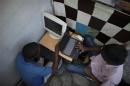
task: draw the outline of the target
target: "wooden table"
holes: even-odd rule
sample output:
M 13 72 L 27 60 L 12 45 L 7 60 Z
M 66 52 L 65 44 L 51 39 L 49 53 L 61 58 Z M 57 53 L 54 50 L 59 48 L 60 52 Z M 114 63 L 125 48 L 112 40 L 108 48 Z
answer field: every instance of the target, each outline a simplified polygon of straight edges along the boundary
M 72 57 L 70 57 L 66 55 L 65 55 L 59 51 L 59 47 L 58 44 L 60 40 L 51 38 L 48 33 L 45 33 L 41 39 L 39 43 L 42 45 L 55 53 L 55 58 L 53 62 L 53 72 L 57 70 L 59 61 L 61 56 L 62 58 L 67 60 L 71 62 L 73 60 Z

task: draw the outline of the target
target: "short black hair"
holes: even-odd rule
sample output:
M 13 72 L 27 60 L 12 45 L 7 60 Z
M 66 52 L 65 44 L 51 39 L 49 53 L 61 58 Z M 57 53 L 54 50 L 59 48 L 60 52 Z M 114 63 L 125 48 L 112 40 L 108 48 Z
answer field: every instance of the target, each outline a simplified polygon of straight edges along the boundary
M 33 61 L 38 61 L 40 56 L 39 53 L 40 55 L 39 51 L 40 53 L 40 45 L 38 43 L 34 42 L 31 42 L 27 44 L 23 47 L 22 52 L 23 58 L 24 56 L 25 61 L 30 61 L 35 60 Z
M 126 58 L 128 54 L 128 52 L 125 47 L 126 46 L 115 44 L 108 44 L 110 45 L 105 45 L 102 50 L 101 53 L 101 54 L 103 58 L 108 64 L 115 65 L 120 65 L 124 63 Z

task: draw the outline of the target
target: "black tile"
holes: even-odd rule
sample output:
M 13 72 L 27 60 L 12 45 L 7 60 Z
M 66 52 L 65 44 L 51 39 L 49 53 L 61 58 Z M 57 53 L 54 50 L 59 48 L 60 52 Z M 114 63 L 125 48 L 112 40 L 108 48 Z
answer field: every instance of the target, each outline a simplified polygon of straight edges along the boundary
M 78 4 L 78 8 L 79 10 L 92 15 L 94 9 L 94 5 L 95 3 L 90 0 L 79 0 Z
M 66 5 L 65 4 L 66 16 L 66 17 L 72 19 L 72 20 L 76 20 L 77 16 L 77 10 L 73 8 Z
M 96 39 L 97 39 L 104 44 L 111 38 L 109 37 L 103 33 L 99 32 L 97 36 L 96 35 Z
M 115 35 L 114 38 L 120 42 L 124 43 L 128 41 L 130 41 L 130 32 L 123 29 Z
M 114 11 L 114 12 L 110 18 L 109 18 L 108 22 L 118 26 L 122 28 L 130 22 L 130 16 L 129 16 L 117 11 Z
M 66 17 L 60 16 L 55 16 L 57 17 L 65 22 L 66 22 Z
M 75 30 L 70 27 L 67 26 L 67 30 L 72 32 L 75 33 Z
M 92 16 L 91 18 L 88 26 L 89 26 L 100 31 L 105 24 L 106 22 L 97 18 L 96 18 Z
M 64 3 L 64 0 L 52 0 L 55 1 L 59 2 Z

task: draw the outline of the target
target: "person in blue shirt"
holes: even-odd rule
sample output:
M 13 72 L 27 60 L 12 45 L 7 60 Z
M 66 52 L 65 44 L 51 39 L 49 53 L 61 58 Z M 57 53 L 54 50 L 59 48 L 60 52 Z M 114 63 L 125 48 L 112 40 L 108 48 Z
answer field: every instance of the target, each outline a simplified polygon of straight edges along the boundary
M 45 66 L 42 66 L 37 63 L 39 61 L 40 57 L 42 57 L 46 52 L 46 51 L 44 52 L 43 46 L 37 43 L 33 42 L 32 42 L 30 43 L 29 43 L 23 47 L 22 51 L 17 55 L 16 60 L 16 68 L 24 82 L 28 85 L 31 86 L 44 86 L 44 78 L 47 76 L 52 73 L 52 68 L 48 66 L 49 67 Z

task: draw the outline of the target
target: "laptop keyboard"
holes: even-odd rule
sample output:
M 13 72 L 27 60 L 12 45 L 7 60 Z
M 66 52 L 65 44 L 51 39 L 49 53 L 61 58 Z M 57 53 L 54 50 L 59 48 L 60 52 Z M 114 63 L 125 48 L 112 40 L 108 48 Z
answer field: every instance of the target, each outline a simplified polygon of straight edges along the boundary
M 78 42 L 77 40 L 73 49 L 70 56 L 75 57 L 73 58 L 78 58 L 78 57 L 80 53 L 80 51 L 75 48 L 75 47 L 78 43 Z
M 70 38 L 64 50 L 63 51 L 64 54 L 72 57 L 77 58 L 78 57 L 80 53 L 75 47 L 76 44 L 77 46 L 78 41 L 72 38 Z
M 69 40 L 64 50 L 63 51 L 65 54 L 70 56 L 73 49 L 75 45 L 75 42 L 77 42 L 73 39 L 69 39 Z

